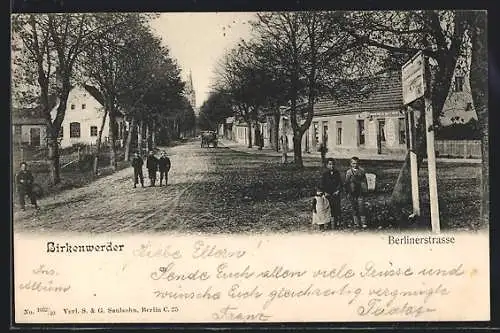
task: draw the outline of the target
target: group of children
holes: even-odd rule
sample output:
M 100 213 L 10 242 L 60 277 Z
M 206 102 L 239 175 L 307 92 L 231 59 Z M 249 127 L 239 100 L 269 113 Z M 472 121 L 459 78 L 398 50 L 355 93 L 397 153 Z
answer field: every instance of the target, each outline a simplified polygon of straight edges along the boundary
M 343 189 L 346 191 L 351 207 L 353 221 L 354 227 L 367 228 L 365 209 L 365 203 L 364 198 L 368 190 L 366 175 L 364 169 L 360 167 L 359 158 L 352 157 L 350 163 L 350 168 L 346 171 L 344 183 L 342 181 L 340 173 L 336 168 L 334 158 L 326 158 L 326 166 L 327 170 L 323 172 L 312 204 L 312 223 L 319 226 L 319 230 L 336 229 L 343 227 L 341 224 L 341 193 Z
M 150 187 L 155 187 L 157 172 L 159 172 L 159 186 L 162 186 L 163 179 L 165 179 L 165 187 L 168 182 L 168 173 L 171 167 L 171 163 L 170 159 L 166 155 L 166 153 L 162 151 L 159 159 L 155 156 L 153 151 L 150 151 L 148 156 L 146 160 L 146 167 L 148 171 L 148 175 L 150 180 Z M 135 189 L 140 181 L 142 187 L 144 187 L 143 164 L 145 163 L 137 151 L 133 156 L 131 163 L 134 170 L 134 187 Z

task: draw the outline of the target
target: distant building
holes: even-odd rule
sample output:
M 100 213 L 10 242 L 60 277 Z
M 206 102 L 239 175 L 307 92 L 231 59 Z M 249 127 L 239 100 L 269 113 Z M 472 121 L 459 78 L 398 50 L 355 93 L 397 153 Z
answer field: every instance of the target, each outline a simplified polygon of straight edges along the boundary
M 193 85 L 192 78 L 192 74 L 190 70 L 186 84 L 185 89 L 185 95 L 194 111 L 195 115 L 197 116 L 199 112 L 196 107 L 196 96 Z
M 311 125 L 302 137 L 302 151 L 308 153 L 317 152 L 320 144 L 325 142 L 329 155 L 361 154 L 383 154 L 404 155 L 407 150 L 407 136 L 405 115 L 403 110 L 401 72 L 396 70 L 383 72 L 377 74 L 375 88 L 362 99 L 348 103 L 340 104 L 330 99 L 323 99 L 314 104 L 314 114 Z M 468 76 L 458 69 L 452 79 L 452 85 L 443 109 L 442 124 L 446 126 L 451 124 L 451 118 L 458 117 L 467 123 L 471 118 L 478 119 L 473 107 Z M 282 108 L 278 135 L 281 139 L 284 133 L 287 139 L 289 151 L 293 150 L 293 134 L 287 108 Z M 233 126 L 233 140 L 247 144 L 248 128 L 244 122 L 235 122 Z M 259 124 L 264 133 L 268 133 L 267 138 L 271 138 L 275 130 L 268 119 L 267 124 Z M 271 140 L 265 140 L 265 147 L 271 148 Z M 255 131 L 254 125 L 251 131 Z

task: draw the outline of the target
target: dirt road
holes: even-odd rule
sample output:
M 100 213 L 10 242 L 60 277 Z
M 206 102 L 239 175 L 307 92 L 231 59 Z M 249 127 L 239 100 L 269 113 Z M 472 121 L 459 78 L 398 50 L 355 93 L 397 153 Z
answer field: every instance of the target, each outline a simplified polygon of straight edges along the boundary
M 193 184 L 201 181 L 214 165 L 214 155 L 209 153 L 208 149 L 200 149 L 199 142 L 195 141 L 187 144 L 165 149 L 172 162 L 172 167 L 169 173 L 169 183 L 167 187 L 148 187 L 149 183 L 146 169 L 144 169 L 145 183 L 146 188 L 133 188 L 133 171 L 130 167 L 109 176 L 100 179 L 82 188 L 69 190 L 54 196 L 44 198 L 39 201 L 41 209 L 37 211 L 28 206 L 26 211 L 14 212 L 14 228 L 15 232 L 32 230 L 41 231 L 100 232 L 126 232 L 149 231 L 168 229 L 169 218 L 174 210 L 189 209 L 183 202 L 188 202 L 190 197 L 196 194 L 192 191 Z

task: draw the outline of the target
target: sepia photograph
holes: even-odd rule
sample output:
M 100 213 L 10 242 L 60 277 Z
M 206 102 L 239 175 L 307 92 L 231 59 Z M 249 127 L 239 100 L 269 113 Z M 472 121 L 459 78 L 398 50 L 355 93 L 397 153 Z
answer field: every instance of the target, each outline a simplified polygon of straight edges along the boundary
M 489 319 L 489 208 L 487 12 L 478 10 L 392 10 L 384 11 L 203 12 L 150 13 L 28 13 L 11 15 L 11 173 L 15 312 L 16 322 L 86 323 L 107 322 L 204 322 L 482 320 Z M 333 316 L 328 307 L 340 308 Z

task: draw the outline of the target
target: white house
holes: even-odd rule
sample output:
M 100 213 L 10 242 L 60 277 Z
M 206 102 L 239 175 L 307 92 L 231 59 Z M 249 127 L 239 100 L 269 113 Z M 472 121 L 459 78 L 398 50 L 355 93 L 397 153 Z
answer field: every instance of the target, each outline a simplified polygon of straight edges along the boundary
M 100 127 L 105 113 L 101 97 L 97 91 L 88 86 L 81 87 L 79 86 L 72 89 L 69 95 L 67 103 L 67 107 L 64 119 L 61 126 L 60 136 L 61 140 L 60 144 L 62 148 L 68 147 L 77 144 L 83 144 L 92 145 L 96 144 Z M 125 125 L 122 117 L 116 120 L 118 124 L 117 133 L 117 140 L 122 140 Z M 106 142 L 109 137 L 109 115 L 105 121 L 102 136 L 102 142 Z M 52 113 L 52 119 L 54 119 L 56 114 L 56 109 Z

